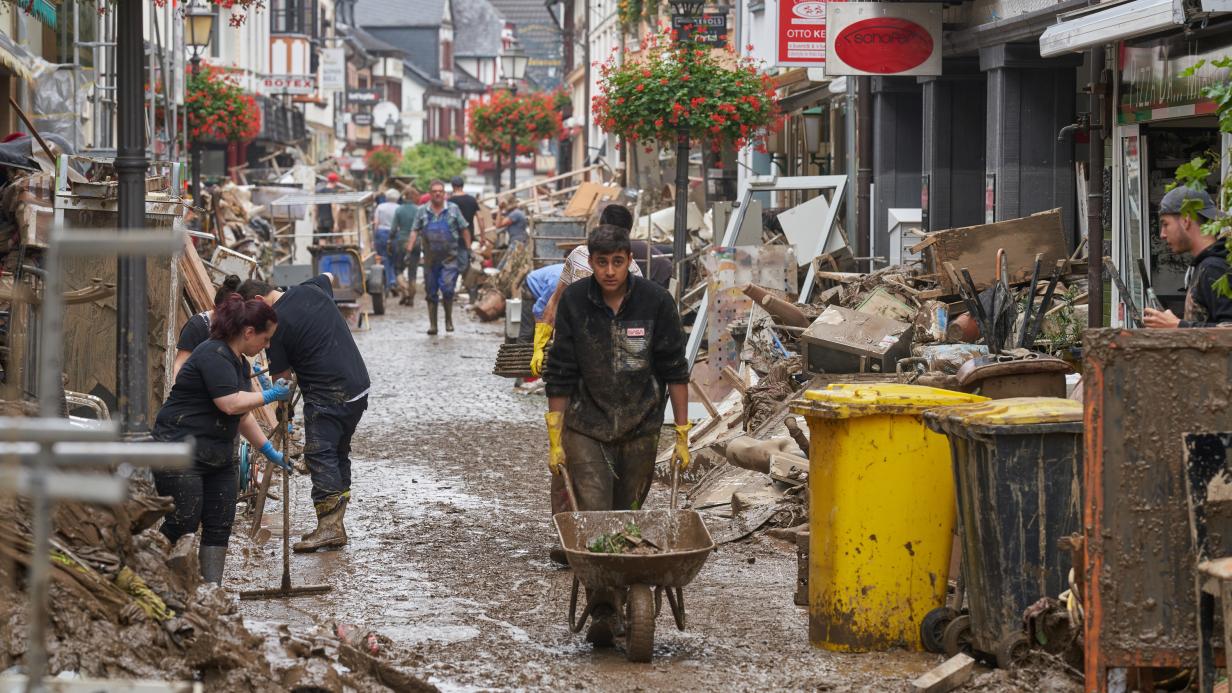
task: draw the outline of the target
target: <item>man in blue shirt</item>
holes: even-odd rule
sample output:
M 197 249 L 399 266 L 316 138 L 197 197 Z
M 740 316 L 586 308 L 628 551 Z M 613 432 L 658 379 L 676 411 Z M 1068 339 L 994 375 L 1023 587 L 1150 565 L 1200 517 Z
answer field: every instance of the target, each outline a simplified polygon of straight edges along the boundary
M 560 263 L 543 267 L 528 274 L 522 291 L 521 313 L 518 342 L 529 343 L 533 341 L 536 322 L 542 318 L 544 311 L 558 284 L 564 265 Z
M 408 252 L 414 247 L 418 239 L 423 238 L 421 250 L 425 269 L 425 292 L 429 310 L 430 325 L 427 335 L 437 335 L 438 303 L 444 303 L 446 332 L 453 332 L 452 311 L 456 283 L 461 271 L 460 250 L 461 246 L 469 247 L 471 241 L 470 230 L 459 208 L 446 200 L 444 182 L 435 179 L 429 186 L 429 203 L 423 206 L 414 223 L 407 247 Z

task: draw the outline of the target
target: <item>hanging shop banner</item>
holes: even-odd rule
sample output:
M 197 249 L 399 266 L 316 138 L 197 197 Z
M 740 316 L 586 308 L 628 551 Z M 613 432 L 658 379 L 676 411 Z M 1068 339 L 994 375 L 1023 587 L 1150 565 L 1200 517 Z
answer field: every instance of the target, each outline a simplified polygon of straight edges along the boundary
M 368 88 L 364 89 L 354 88 L 347 91 L 347 100 L 349 104 L 370 105 L 374 105 L 383 99 L 383 94 L 381 90 Z
M 725 46 L 728 41 L 727 14 L 708 13 L 698 16 L 672 14 L 672 26 L 681 36 L 681 40 L 690 40 L 698 44 L 720 47 Z
M 320 77 L 321 89 L 326 91 L 346 89 L 346 57 L 344 48 L 325 48 L 320 53 Z
M 316 92 L 316 80 L 314 75 L 266 75 L 261 78 L 261 94 L 272 96 L 285 94 L 292 95 L 310 95 Z
M 774 14 L 775 58 L 775 65 L 785 67 L 824 67 L 826 63 L 826 8 L 829 3 L 840 2 L 844 0 L 779 0 Z
M 826 9 L 826 54 L 825 71 L 828 76 L 865 75 L 934 76 L 942 74 L 942 7 L 941 3 L 830 2 Z

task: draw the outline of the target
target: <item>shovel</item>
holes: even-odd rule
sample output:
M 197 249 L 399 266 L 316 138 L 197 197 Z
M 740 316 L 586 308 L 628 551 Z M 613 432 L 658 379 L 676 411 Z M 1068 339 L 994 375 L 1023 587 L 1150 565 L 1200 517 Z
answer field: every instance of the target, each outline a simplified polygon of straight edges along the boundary
M 239 598 L 246 600 L 273 598 L 283 598 L 321 594 L 332 590 L 331 585 L 308 585 L 292 588 L 290 570 L 290 506 L 289 473 L 282 469 L 282 573 L 280 586 L 276 588 L 242 591 Z M 291 410 L 291 402 L 283 402 L 278 405 L 278 428 L 281 444 L 281 451 L 285 458 L 289 447 L 286 426 Z M 295 398 L 297 389 L 294 381 L 291 386 L 291 399 Z M 268 473 L 262 488 L 262 492 L 268 488 Z M 269 462 L 270 474 L 275 465 Z

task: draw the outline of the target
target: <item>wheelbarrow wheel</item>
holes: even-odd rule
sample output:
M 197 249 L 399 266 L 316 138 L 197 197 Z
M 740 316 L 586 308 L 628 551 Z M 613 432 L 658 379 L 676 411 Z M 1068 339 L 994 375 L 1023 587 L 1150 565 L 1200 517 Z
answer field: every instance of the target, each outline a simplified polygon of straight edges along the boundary
M 940 654 L 944 652 L 944 630 L 960 614 L 951 607 L 940 607 L 930 610 L 921 621 L 920 631 L 921 641 L 925 650 L 932 653 Z
M 951 621 L 945 628 L 943 632 L 943 642 L 944 652 L 947 657 L 952 657 L 960 653 L 975 657 L 976 655 L 973 643 L 973 633 L 969 615 L 961 615 Z
M 995 656 L 997 668 L 1009 669 L 1019 664 L 1030 652 L 1030 643 L 1026 635 L 1022 633 L 1013 633 L 1002 638 L 995 647 Z
M 655 626 L 655 608 L 653 592 L 649 586 L 638 584 L 629 588 L 626 600 L 626 656 L 629 662 L 650 662 L 652 657 Z

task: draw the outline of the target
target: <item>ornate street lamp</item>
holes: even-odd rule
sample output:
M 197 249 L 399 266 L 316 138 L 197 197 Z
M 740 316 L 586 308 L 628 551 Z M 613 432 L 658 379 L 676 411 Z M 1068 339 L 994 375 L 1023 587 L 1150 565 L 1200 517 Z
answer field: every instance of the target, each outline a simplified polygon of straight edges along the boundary
M 215 17 L 214 13 L 210 5 L 202 0 L 194 0 L 185 7 L 184 19 L 185 23 L 184 32 L 186 46 L 191 52 L 190 63 L 191 73 L 194 78 L 198 75 L 202 55 L 211 42 Z M 196 142 L 192 140 L 189 144 L 191 155 L 192 181 L 192 198 L 195 204 L 200 204 L 200 152 Z M 191 138 L 191 131 L 187 134 Z
M 509 86 L 512 96 L 516 98 L 519 82 L 524 79 L 529 60 L 528 55 L 522 50 L 520 46 L 515 43 L 509 49 L 500 55 L 502 73 L 509 82 Z M 510 177 L 510 191 L 514 190 L 516 186 L 516 150 L 517 140 L 516 129 L 511 128 Z

